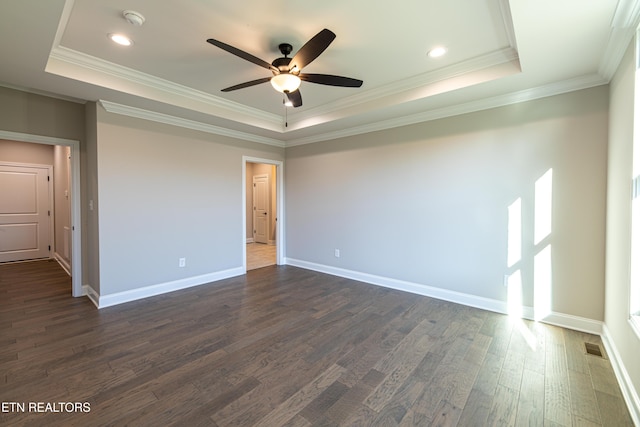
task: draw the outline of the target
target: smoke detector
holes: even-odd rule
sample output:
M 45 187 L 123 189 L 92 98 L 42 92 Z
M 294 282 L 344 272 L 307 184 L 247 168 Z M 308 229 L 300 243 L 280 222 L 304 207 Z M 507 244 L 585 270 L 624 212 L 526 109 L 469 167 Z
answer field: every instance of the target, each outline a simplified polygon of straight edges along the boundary
M 145 21 L 145 19 L 143 15 L 138 12 L 130 10 L 127 10 L 123 11 L 123 17 L 131 24 L 135 26 L 142 26 L 142 25 Z

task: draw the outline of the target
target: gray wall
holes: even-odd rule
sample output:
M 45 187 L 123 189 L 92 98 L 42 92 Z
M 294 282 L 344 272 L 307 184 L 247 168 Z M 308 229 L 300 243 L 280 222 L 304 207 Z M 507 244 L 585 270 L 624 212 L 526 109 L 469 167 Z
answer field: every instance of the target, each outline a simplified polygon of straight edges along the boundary
M 76 103 L 6 88 L 0 86 L 0 129 L 7 131 L 84 141 L 84 105 Z
M 610 121 L 608 163 L 608 195 L 607 216 L 605 323 L 609 334 L 616 348 L 620 359 L 624 365 L 635 390 L 640 390 L 640 341 L 629 323 L 629 299 L 631 260 L 631 183 L 633 176 L 632 162 L 633 156 L 634 96 L 635 78 L 634 55 L 632 42 L 610 85 Z
M 322 143 L 288 148 L 286 154 L 286 258 L 429 286 L 497 301 L 508 301 L 503 276 L 519 270 L 522 276 L 524 306 L 534 306 L 534 259 L 550 244 L 553 276 L 551 309 L 555 312 L 603 321 L 605 202 L 608 106 L 608 87 L 601 87 L 456 117 Z M 538 245 L 534 241 L 534 198 L 536 181 L 549 169 L 553 170 L 553 227 L 551 235 Z M 522 204 L 521 256 L 516 264 L 509 266 L 507 261 L 508 207 L 519 198 Z M 336 248 L 341 250 L 341 258 L 333 257 Z
M 99 231 L 98 192 L 97 142 L 97 111 L 98 107 L 96 103 L 91 102 L 86 105 L 85 111 L 86 123 L 86 133 L 85 142 L 81 147 L 82 164 L 84 165 L 82 195 L 83 204 L 82 208 L 83 216 L 83 273 L 84 279 L 83 284 L 92 287 L 99 295 L 100 291 L 100 262 Z
M 243 250 L 242 173 L 242 155 L 279 160 L 285 156 L 282 149 L 188 130 L 171 126 L 109 114 L 98 106 L 97 137 L 97 175 L 98 201 L 94 203 L 99 215 L 100 294 L 103 296 L 241 267 Z M 178 268 L 178 259 L 186 258 L 186 268 Z
M 12 89 L 0 87 L 0 130 L 22 134 L 42 136 L 80 141 L 80 149 L 84 151 L 85 117 L 83 104 L 44 96 Z M 43 152 L 47 152 L 46 157 L 52 159 L 45 164 L 52 164 L 57 170 L 59 166 L 54 155 L 53 147 L 40 144 L 27 144 L 20 149 L 23 154 L 33 159 L 26 163 L 39 163 Z M 56 216 L 55 231 L 57 250 L 62 242 L 59 230 L 70 223 L 69 214 L 60 205 L 56 196 L 56 209 L 61 210 L 60 217 Z M 85 177 L 86 165 L 81 161 L 81 192 L 85 191 Z M 86 283 L 88 279 L 86 273 L 88 269 L 87 257 L 83 257 L 83 274 L 82 283 Z M 64 191 L 63 184 L 54 179 L 56 195 Z M 83 230 L 85 223 L 85 214 L 83 206 L 82 215 Z M 83 235 L 83 241 L 87 238 Z

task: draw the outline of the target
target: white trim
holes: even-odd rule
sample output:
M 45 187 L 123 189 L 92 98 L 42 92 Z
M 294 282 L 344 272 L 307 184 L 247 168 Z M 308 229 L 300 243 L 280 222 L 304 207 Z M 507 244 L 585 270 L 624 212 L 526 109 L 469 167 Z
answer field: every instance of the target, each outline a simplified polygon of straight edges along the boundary
M 99 104 L 109 113 L 118 114 L 141 119 L 180 127 L 212 134 L 230 137 L 283 148 L 286 145 L 282 141 L 245 132 L 238 131 L 222 127 L 182 118 L 139 108 L 116 103 L 104 100 L 98 100 Z
M 276 166 L 276 210 L 275 214 L 276 218 L 276 265 L 281 265 L 285 263 L 284 255 L 285 251 L 284 226 L 285 222 L 284 203 L 285 196 L 284 193 L 284 162 L 277 160 L 247 156 L 242 156 L 242 213 L 241 218 L 243 219 L 242 234 L 242 241 L 247 243 L 248 239 L 246 232 L 247 215 L 246 212 L 246 199 L 247 195 L 246 190 L 246 163 L 255 163 L 268 164 Z M 243 269 L 246 274 L 246 244 L 242 244 L 242 249 Z
M 285 264 L 294 266 L 363 282 L 447 301 L 503 314 L 508 314 L 508 306 L 507 302 L 434 287 L 422 284 L 405 281 L 319 264 L 286 257 Z M 576 316 L 560 313 L 552 313 L 540 321 L 541 322 L 589 333 L 601 335 L 602 327 L 602 322 Z M 522 307 L 523 318 L 533 319 L 533 307 L 526 307 Z
M 635 30 L 640 19 L 640 3 L 636 0 L 619 0 L 614 16 L 610 25 L 614 28 L 630 28 Z
M 99 297 L 100 299 L 99 293 L 98 293 L 89 285 L 84 285 L 82 289 L 83 291 L 83 295 L 87 296 L 92 303 L 97 307 L 95 308 L 100 308 L 99 305 Z
M 73 1 L 69 0 L 65 5 L 45 68 L 46 72 L 116 90 L 123 91 L 123 87 L 128 88 L 125 92 L 146 98 L 265 129 L 282 133 L 286 132 L 281 116 L 234 102 L 218 96 L 127 67 L 63 46 L 62 40 L 71 12 Z M 502 22 L 508 45 L 456 64 L 406 79 L 400 79 L 395 82 L 359 94 L 349 101 L 343 98 L 320 108 L 331 115 L 331 120 L 348 117 L 354 114 L 348 106 L 351 102 L 379 104 L 385 97 L 395 97 L 398 92 L 405 92 L 409 96 L 417 96 L 418 91 L 414 90 L 451 77 L 480 72 L 494 66 L 512 62 L 519 63 L 518 54 L 515 48 L 515 34 L 508 0 L 499 0 Z M 312 110 L 301 113 L 299 122 L 312 118 L 311 122 L 317 123 L 318 113 Z
M 384 130 L 475 112 L 529 101 L 607 84 L 607 80 L 598 75 L 590 75 L 519 91 L 497 96 L 430 110 L 416 114 L 404 116 L 335 131 L 299 138 L 288 140 L 285 147 L 289 147 L 308 144 Z
M 167 293 L 187 288 L 206 284 L 228 278 L 234 277 L 245 273 L 241 267 L 221 271 L 177 280 L 116 293 L 107 295 L 99 295 L 90 287 L 84 288 L 88 291 L 88 295 L 93 301 L 93 297 L 97 299 L 97 307 L 100 309 L 137 300 Z
M 604 326 L 604 322 L 595 320 L 563 313 L 552 312 L 540 321 L 541 322 L 565 328 L 592 334 L 597 335 L 602 335 L 602 331 Z
M 50 145 L 60 145 L 71 146 L 75 143 L 79 143 L 79 141 L 73 140 L 47 136 L 31 134 L 20 133 L 8 131 L 0 130 L 0 139 L 10 140 L 23 142 L 38 143 Z
M 255 242 L 253 241 L 255 240 L 251 237 L 249 238 L 247 238 L 246 241 L 247 244 Z
M 298 112 L 294 112 L 289 115 L 290 126 L 284 132 L 302 129 L 321 123 L 351 116 L 354 110 L 361 112 L 368 105 L 374 108 L 383 102 L 387 105 L 414 101 L 443 92 L 442 82 L 448 82 L 446 93 L 453 87 L 461 88 L 469 85 L 468 81 L 472 80 L 476 82 L 494 79 L 497 75 L 501 77 L 520 72 L 518 52 L 510 46 L 448 66 L 424 73 L 351 95 L 330 103 Z M 455 84 L 455 79 L 466 76 L 459 84 Z M 509 65 L 505 71 L 505 65 Z
M 612 79 L 625 53 L 630 42 L 634 36 L 640 20 L 640 2 L 636 0 L 620 0 L 618 4 L 611 23 L 611 31 L 607 46 L 601 59 L 598 72 L 608 81 Z
M 124 84 L 128 89 L 128 93 L 157 101 L 208 114 L 213 115 L 273 131 L 282 131 L 282 121 L 279 115 L 267 112 L 232 101 L 180 84 L 113 63 L 66 47 L 58 44 L 51 50 L 45 68 L 46 72 L 68 78 L 77 79 L 111 89 L 121 91 Z
M 621 389 L 624 399 L 633 421 L 636 426 L 640 426 L 640 398 L 626 369 L 609 330 L 605 324 L 603 327 L 602 340 L 609 358 L 619 385 Z
M 45 70 L 52 73 L 82 80 L 118 90 L 124 82 L 130 89 L 129 93 L 195 111 L 228 119 L 281 134 L 280 138 L 270 138 L 247 132 L 241 132 L 194 121 L 151 112 L 147 119 L 185 127 L 281 147 L 285 147 L 313 143 L 457 115 L 563 93 L 609 83 L 622 58 L 640 20 L 640 2 L 636 0 L 620 0 L 611 23 L 611 32 L 605 52 L 600 61 L 598 74 L 558 82 L 543 88 L 536 88 L 504 95 L 503 102 L 494 103 L 481 100 L 434 110 L 404 118 L 398 118 L 354 127 L 336 132 L 325 132 L 305 138 L 287 138 L 286 134 L 297 129 L 283 127 L 281 116 L 244 105 L 125 67 L 62 46 L 61 42 L 74 2 L 69 0 L 65 4 Z M 424 88 L 436 82 L 506 64 L 519 64 L 515 33 L 508 0 L 499 0 L 502 22 L 508 41 L 508 46 L 454 65 L 350 96 L 346 96 L 335 102 L 292 114 L 290 119 L 299 123 L 309 123 L 304 127 L 317 125 L 320 121 L 332 121 L 350 117 L 369 103 L 380 104 L 384 98 L 404 92 L 417 96 L 415 88 Z M 596 80 L 589 85 L 576 85 L 575 80 Z M 125 107 L 120 114 L 134 113 Z
M 42 144 L 67 146 L 71 147 L 71 170 L 72 177 L 71 208 L 72 250 L 72 296 L 79 297 L 84 295 L 82 283 L 82 258 L 81 203 L 80 180 L 80 142 L 75 140 L 46 136 L 22 133 L 0 130 L 0 139 Z
M 585 89 L 607 84 L 611 79 L 598 74 L 592 74 L 546 85 L 464 103 L 430 110 L 415 114 L 393 118 L 334 131 L 321 133 L 307 137 L 286 139 L 286 134 L 282 134 L 282 139 L 271 138 L 246 132 L 238 131 L 197 121 L 177 117 L 165 114 L 103 100 L 98 101 L 105 110 L 110 113 L 123 115 L 194 130 L 283 148 L 320 142 L 415 124 L 519 103 Z M 347 102 L 346 98 L 340 102 Z
M 55 259 L 58 263 L 69 276 L 72 276 L 71 271 L 71 266 L 56 250 L 54 253 L 54 257 Z
M 633 315 L 630 315 L 629 321 L 631 328 L 634 332 L 637 338 L 640 339 L 640 318 L 637 314 L 635 315 L 631 314 Z

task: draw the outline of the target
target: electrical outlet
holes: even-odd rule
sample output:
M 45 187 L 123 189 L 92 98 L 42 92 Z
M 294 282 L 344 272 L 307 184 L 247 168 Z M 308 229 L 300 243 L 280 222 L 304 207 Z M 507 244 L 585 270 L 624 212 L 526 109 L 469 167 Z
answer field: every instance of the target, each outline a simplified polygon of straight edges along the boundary
M 186 265 L 186 258 L 179 258 L 179 267 L 185 267 Z
M 335 257 L 338 258 L 340 257 L 340 251 L 339 249 L 335 249 L 334 254 Z
M 510 275 L 506 274 L 505 273 L 503 281 L 503 285 L 506 287 L 508 287 Z

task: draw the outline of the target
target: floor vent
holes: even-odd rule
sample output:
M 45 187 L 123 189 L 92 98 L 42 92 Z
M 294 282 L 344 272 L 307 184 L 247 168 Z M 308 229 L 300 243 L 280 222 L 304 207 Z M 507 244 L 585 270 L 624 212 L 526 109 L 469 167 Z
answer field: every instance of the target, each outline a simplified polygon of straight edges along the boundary
M 598 344 L 590 343 L 585 342 L 584 344 L 587 355 L 588 354 L 604 358 L 604 355 L 599 345 Z

